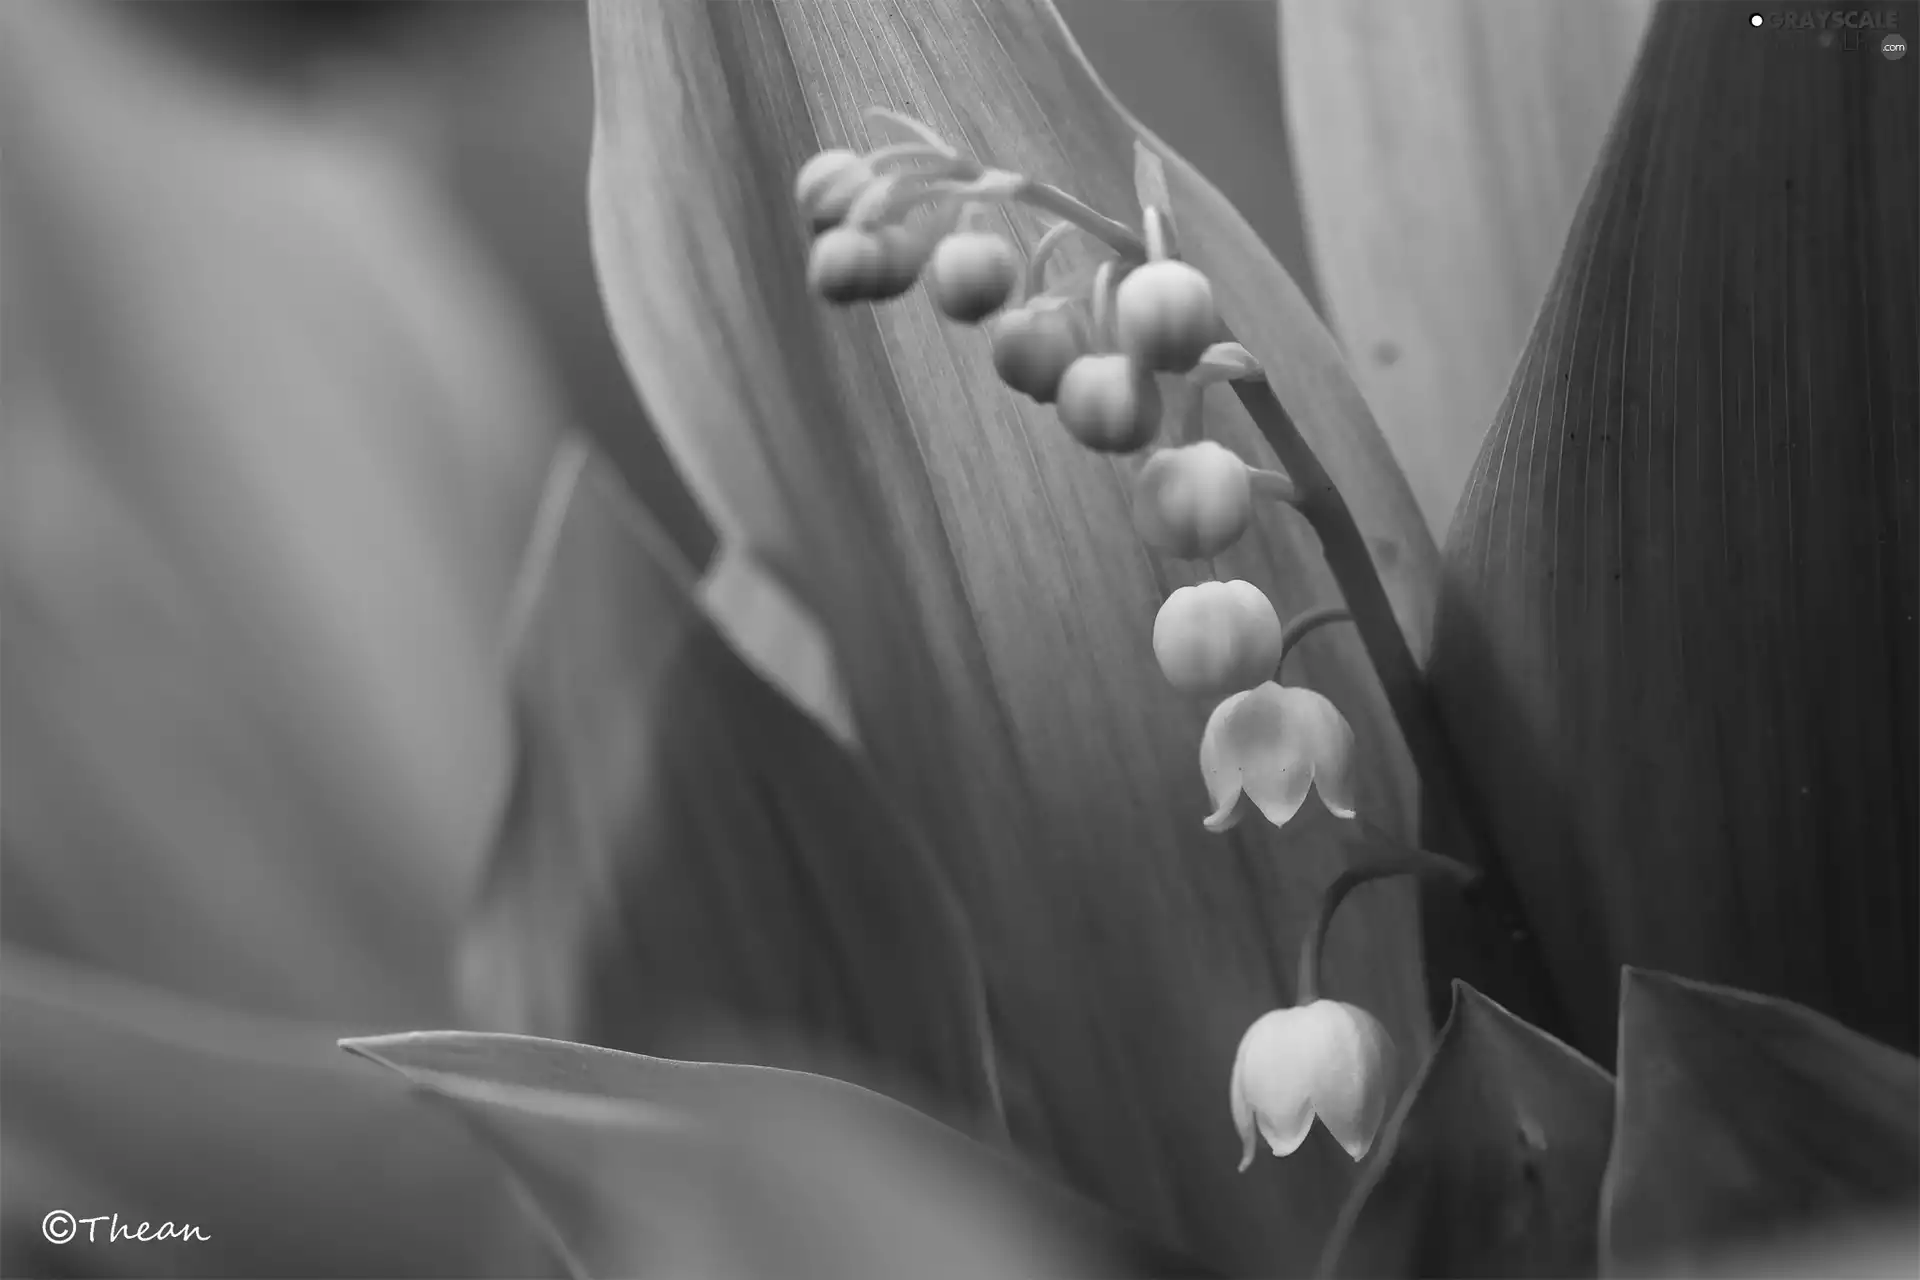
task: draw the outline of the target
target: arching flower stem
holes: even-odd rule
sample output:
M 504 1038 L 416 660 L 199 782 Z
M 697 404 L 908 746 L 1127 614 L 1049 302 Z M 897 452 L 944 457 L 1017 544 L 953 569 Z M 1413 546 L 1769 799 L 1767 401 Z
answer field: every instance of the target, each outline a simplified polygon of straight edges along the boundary
M 1327 606 L 1307 611 L 1293 618 L 1285 627 L 1281 641 L 1279 657 L 1273 679 L 1280 684 L 1280 674 L 1288 656 L 1299 642 L 1320 627 L 1334 623 L 1353 621 L 1351 613 L 1343 606 Z
M 1411 875 L 1435 882 L 1469 886 L 1480 880 L 1480 872 L 1456 860 L 1423 850 L 1409 849 L 1401 853 L 1379 857 L 1349 868 L 1336 877 L 1322 895 L 1317 914 L 1303 940 L 1298 973 L 1297 1003 L 1304 1006 L 1319 998 L 1319 976 L 1325 938 L 1335 914 L 1349 892 L 1356 887 L 1373 880 L 1400 875 Z
M 1564 1008 L 1551 984 L 1537 941 L 1526 928 L 1516 891 L 1492 855 L 1491 827 L 1457 760 L 1423 671 L 1413 656 L 1350 508 L 1262 374 L 1232 379 L 1236 394 L 1299 491 L 1293 503 L 1318 535 L 1324 557 L 1336 581 L 1412 757 L 1425 799 L 1444 838 L 1471 858 L 1483 875 L 1480 893 L 1492 919 L 1495 943 L 1509 950 L 1497 963 L 1507 980 L 1525 988 L 1528 1018 L 1554 1032 L 1567 1027 Z

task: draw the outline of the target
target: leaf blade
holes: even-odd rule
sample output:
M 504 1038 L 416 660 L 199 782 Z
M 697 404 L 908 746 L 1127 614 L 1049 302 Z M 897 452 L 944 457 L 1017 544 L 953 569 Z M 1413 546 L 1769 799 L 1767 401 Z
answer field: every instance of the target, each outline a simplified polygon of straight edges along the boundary
M 523 749 L 478 919 L 466 938 L 466 987 L 496 1026 L 569 1031 L 660 1049 L 726 1042 L 750 1059 L 828 1060 L 967 1115 L 1000 1108 L 974 940 L 941 870 L 857 761 L 739 659 L 700 609 L 690 568 L 635 504 L 599 454 L 577 443 L 558 454 L 523 579 L 514 676 Z
M 803 229 L 770 214 L 791 204 L 790 176 L 815 148 L 877 141 L 861 114 L 870 103 L 914 113 L 968 152 L 1060 185 L 1107 213 L 1131 210 L 1135 131 L 1100 88 L 1049 6 L 1017 3 L 842 8 L 821 4 L 619 4 L 594 5 L 600 119 L 593 199 L 596 243 L 611 316 L 649 413 L 706 498 L 731 508 L 735 534 L 818 615 L 828 632 L 874 772 L 934 845 L 979 931 L 1009 1076 L 1026 1081 L 1015 1127 L 1027 1149 L 1059 1161 L 1076 1185 L 1223 1265 L 1254 1271 L 1305 1265 L 1348 1171 L 1323 1154 L 1237 1180 L 1221 1089 L 1240 1032 L 1281 997 L 1292 947 L 1316 894 L 1342 864 L 1335 842 L 1242 832 L 1223 844 L 1199 827 L 1206 801 L 1194 758 L 1203 715 L 1167 690 L 1150 653 L 1150 621 L 1164 595 L 1199 570 L 1146 556 L 1132 532 L 1127 468 L 1086 456 L 1050 417 L 1001 389 L 976 335 L 947 328 L 917 295 L 878 310 L 829 311 L 805 295 Z M 1357 644 L 1332 634 L 1302 647 L 1296 676 L 1337 700 L 1355 727 L 1365 759 L 1359 801 L 1385 825 L 1411 833 L 1418 801 L 1391 718 Z M 1409 893 L 1396 885 L 1356 905 L 1377 939 L 1337 957 L 1352 990 L 1414 1052 L 1428 1040 Z M 1260 584 L 1286 613 L 1326 603 L 1334 588 L 1310 534 L 1279 514 L 1213 569 Z M 1421 569 L 1435 554 L 1403 481 L 1379 480 L 1366 516 L 1395 548 L 1396 595 L 1418 616 Z M 1210 406 L 1209 430 L 1258 461 L 1265 446 L 1230 396 Z M 1389 457 L 1383 444 L 1349 447 L 1328 427 L 1347 479 Z M 1166 161 L 1185 248 L 1196 233 L 1180 202 L 1198 188 Z M 1037 227 L 1022 212 L 1001 227 L 1029 244 Z M 1232 247 L 1267 255 L 1241 222 Z M 1288 392 L 1319 383 L 1287 371 Z M 1092 260 L 1069 244 L 1069 272 Z
M 1616 1134 L 1602 1198 L 1601 1237 L 1603 1268 L 1610 1274 L 1653 1267 L 1695 1267 L 1730 1246 L 1753 1250 L 1780 1236 L 1827 1227 L 1831 1220 L 1894 1211 L 1908 1219 L 1920 1177 L 1920 1062 L 1798 1004 L 1630 967 L 1622 982 L 1619 1091 Z
M 1377 1153 L 1344 1209 L 1319 1270 L 1328 1276 L 1573 1276 L 1594 1274 L 1597 1256 L 1595 1227 L 1613 1115 L 1611 1076 L 1572 1049 L 1513 1016 L 1462 982 L 1455 982 L 1455 1007 L 1430 1056 L 1377 1144 Z
M 1907 1049 L 1920 1030 L 1920 817 L 1910 779 L 1920 764 L 1915 715 L 1920 569 L 1911 532 L 1920 516 L 1912 441 L 1920 413 L 1915 304 L 1903 282 L 1916 258 L 1916 81 L 1801 34 L 1743 31 L 1731 11 L 1669 3 L 1658 7 L 1563 259 L 1454 524 L 1431 678 L 1573 1020 L 1577 1044 L 1604 1061 L 1613 1056 L 1621 966 L 1644 965 L 1795 999 Z
M 703 1274 L 814 1277 L 1125 1274 L 1150 1261 L 1153 1275 L 1206 1275 L 1177 1258 L 1147 1250 L 1095 1210 L 897 1102 L 840 1080 L 775 1068 L 669 1060 L 526 1036 L 449 1032 L 416 1033 L 343 1041 L 340 1047 L 396 1071 L 459 1113 L 522 1178 L 588 1276 L 650 1275 L 692 1268 Z
M 1620 94 L 1651 5 L 1647 0 L 1619 0 L 1576 6 L 1538 6 L 1450 0 L 1438 7 L 1387 0 L 1354 3 L 1305 2 L 1281 5 L 1281 81 L 1312 259 L 1330 320 L 1352 361 L 1359 384 L 1412 483 L 1435 539 L 1442 539 L 1526 340 Z M 1575 64 L 1552 55 L 1569 46 L 1583 50 Z

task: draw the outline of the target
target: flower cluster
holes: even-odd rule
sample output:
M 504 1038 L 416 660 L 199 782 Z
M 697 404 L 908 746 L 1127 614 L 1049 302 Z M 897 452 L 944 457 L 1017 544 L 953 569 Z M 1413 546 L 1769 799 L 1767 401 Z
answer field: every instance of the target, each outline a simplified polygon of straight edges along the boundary
M 1176 257 L 1167 210 L 1143 207 L 1139 233 L 1092 210 L 1064 192 L 960 155 L 919 121 L 877 109 L 868 113 L 906 130 L 913 139 L 865 154 L 834 148 L 810 158 L 796 177 L 795 198 L 813 233 L 808 266 L 809 287 L 824 301 L 840 305 L 891 301 L 923 282 L 930 302 L 950 321 L 983 328 L 997 375 L 1007 387 L 1052 411 L 1079 445 L 1105 454 L 1140 454 L 1161 439 L 1170 389 L 1184 395 L 1187 424 L 1196 424 L 1207 385 L 1261 373 L 1248 352 L 1225 336 L 1208 276 Z M 1292 644 L 1317 625 L 1347 618 L 1344 610 L 1320 610 L 1284 627 L 1269 597 L 1249 581 L 1207 581 L 1174 590 L 1154 619 L 1151 644 L 1162 673 L 1176 691 L 1214 704 L 1200 746 L 1200 767 L 1215 808 L 1204 824 L 1216 833 L 1234 827 L 1250 807 L 1278 827 L 1294 819 L 1316 784 L 1326 809 L 1342 818 L 1355 817 L 1349 774 L 1354 734 L 1335 705 L 1315 691 L 1278 684 L 1279 669 Z M 1301 1008 L 1270 1013 L 1248 1032 L 1232 1077 L 1233 1112 L 1250 1160 L 1257 1126 L 1278 1155 L 1297 1148 L 1317 1111 L 1356 1160 L 1365 1152 L 1384 1105 L 1381 1081 L 1392 1050 L 1384 1029 L 1357 1010 L 1303 993 Z M 1133 482 L 1133 524 L 1140 539 L 1162 555 L 1208 561 L 1229 549 L 1251 526 L 1255 493 L 1294 498 L 1288 476 L 1252 467 L 1220 443 L 1174 441 L 1149 453 Z M 1027 203 L 1061 216 L 1024 258 L 1007 237 L 979 226 L 983 209 L 1008 202 Z M 1077 231 L 1111 251 L 1086 280 L 1049 287 L 1046 267 L 1062 238 Z
M 1102 218 L 1063 193 L 961 156 L 920 122 L 876 110 L 914 138 L 867 154 L 836 148 L 813 156 L 796 176 L 795 197 L 813 232 L 808 281 L 818 297 L 837 304 L 892 301 L 922 281 L 935 308 L 956 323 L 982 326 L 998 376 L 1011 390 L 1052 408 L 1063 427 L 1088 449 L 1114 454 L 1139 453 L 1160 439 L 1167 401 L 1161 380 L 1186 380 L 1189 419 L 1196 419 L 1207 384 L 1258 371 L 1243 347 L 1216 341 L 1223 331 L 1207 276 L 1174 256 L 1166 210 L 1144 208 L 1142 234 Z M 1200 748 L 1203 775 L 1216 805 L 1208 829 L 1228 830 L 1251 805 L 1277 826 L 1293 818 L 1316 782 L 1330 812 L 1353 816 L 1347 773 L 1353 738 L 1341 714 L 1319 694 L 1277 684 L 1280 662 L 1302 631 L 1287 632 L 1266 594 L 1249 582 L 1234 580 L 1179 588 L 1165 601 L 1153 625 L 1152 647 L 1164 676 L 1180 692 L 1216 703 Z M 1169 557 L 1208 561 L 1229 549 L 1250 527 L 1256 491 L 1292 495 L 1286 476 L 1254 468 L 1221 444 L 1199 440 L 1154 449 L 1134 477 L 1133 521 L 1142 542 Z M 1005 236 L 966 224 L 988 205 L 1023 199 L 1064 214 L 1025 259 Z M 1084 232 L 1113 252 L 1092 274 L 1090 286 L 1047 288 L 1046 267 L 1064 234 Z

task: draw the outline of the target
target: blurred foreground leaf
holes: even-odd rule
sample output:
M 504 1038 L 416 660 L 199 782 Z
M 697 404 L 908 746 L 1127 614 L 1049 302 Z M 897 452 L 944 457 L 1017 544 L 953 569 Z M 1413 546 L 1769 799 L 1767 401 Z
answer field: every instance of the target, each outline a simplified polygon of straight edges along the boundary
M 1359 1277 L 1548 1277 L 1593 1275 L 1597 1264 L 1595 1224 L 1613 1119 L 1612 1081 L 1604 1070 L 1558 1041 L 1521 1021 L 1464 983 L 1455 983 L 1455 1007 L 1427 1062 L 1383 1132 L 1367 1170 L 1340 1218 L 1320 1268 L 1325 1275 Z
M 5 1097 L 6 1147 L 0 1166 L 0 1245 L 5 1273 L 110 1277 L 520 1277 L 558 1274 L 500 1174 L 474 1161 L 467 1138 L 441 1117 L 424 1114 L 341 1059 L 335 1044 L 344 1027 L 239 1016 L 156 990 L 7 948 L 0 972 L 0 1087 Z M 129 1228 L 143 1221 L 196 1225 L 208 1239 L 185 1242 L 109 1242 L 100 1223 L 98 1243 L 50 1244 L 41 1235 L 42 1216 L 58 1208 L 80 1217 L 116 1213 Z
M 0 442 L 0 760 L 4 760 L 0 926 L 8 946 L 0 1031 L 0 1115 L 9 1273 L 288 1277 L 528 1274 L 500 1244 L 523 1226 L 500 1185 L 445 1132 L 397 1109 L 338 1062 L 337 1035 L 450 1018 L 449 943 L 508 764 L 508 722 L 493 645 L 559 414 L 495 280 L 429 182 L 379 145 L 143 39 L 126 5 L 12 0 L 0 6 L 0 247 L 6 407 Z M 40 1215 L 52 1209 L 202 1225 L 211 1243 L 53 1247 L 40 1239 Z
M 1621 966 L 1644 965 L 1799 1001 L 1903 1049 L 1920 1040 L 1920 667 L 1920 328 L 1920 83 L 1912 57 L 1897 61 L 1801 30 L 1749 28 L 1744 8 L 1667 2 L 1655 10 L 1629 86 L 1505 403 L 1477 462 L 1448 543 L 1448 578 L 1430 672 L 1573 1019 L 1575 1044 L 1602 1062 L 1613 1059 Z M 1904 33 L 1920 26 L 1920 5 L 1885 6 Z
M 468 942 L 468 991 L 494 1024 L 685 1054 L 817 1069 L 830 1063 L 970 1119 L 998 1111 L 986 1011 L 972 940 L 941 870 L 863 766 L 745 665 L 698 608 L 691 571 L 598 454 L 570 444 L 556 459 L 522 579 L 513 638 L 521 755 L 479 920 Z
M 1105 1215 L 897 1102 L 835 1079 L 770 1068 L 668 1060 L 531 1037 L 427 1032 L 345 1041 L 342 1047 L 392 1068 L 455 1111 L 506 1164 L 540 1206 L 578 1274 L 597 1277 L 724 1276 L 745 1280 L 885 1280 L 905 1276 L 958 1280 L 1042 1280 L 1046 1277 L 1197 1276 L 1208 1274 L 1120 1237 Z
M 1757 1242 L 1737 1244 L 1684 1269 L 1659 1259 L 1646 1268 L 1610 1274 L 1664 1278 L 1683 1275 L 1692 1280 L 1908 1280 L 1920 1272 L 1920 1211 L 1911 1207 L 1897 1212 L 1843 1217 L 1812 1229 L 1785 1234 L 1769 1233 Z
M 1 125 L 7 420 L 0 460 L 0 700 L 5 704 L 4 925 L 6 939 L 226 1007 L 283 1016 L 416 1026 L 449 1010 L 448 945 L 508 765 L 509 727 L 493 646 L 559 414 L 487 269 L 425 182 L 373 148 L 132 37 L 118 6 L 25 1 L 0 6 Z
M 945 865 L 978 936 L 1009 1080 L 1011 1123 L 1024 1149 L 1115 1209 L 1227 1269 L 1270 1274 L 1309 1266 L 1352 1173 L 1331 1143 L 1238 1178 L 1225 1090 L 1235 1045 L 1251 1019 L 1280 1002 L 1300 932 L 1343 855 L 1329 838 L 1253 830 L 1211 837 L 1196 751 L 1205 711 L 1169 690 L 1150 651 L 1153 614 L 1171 589 L 1209 573 L 1255 581 L 1289 614 L 1336 597 L 1314 536 L 1287 511 L 1263 512 L 1256 533 L 1210 566 L 1160 561 L 1142 550 L 1129 518 L 1131 463 L 1090 456 L 1044 411 L 1001 387 L 980 334 L 942 322 L 918 291 L 881 309 L 823 307 L 805 289 L 806 234 L 790 203 L 793 174 L 815 149 L 892 140 L 861 117 L 870 104 L 908 111 L 979 158 L 1058 184 L 1110 215 L 1134 220 L 1134 127 L 1094 78 L 1050 6 L 1015 0 L 946 0 L 924 5 L 598 0 L 592 6 L 597 115 L 590 200 L 596 257 L 616 337 L 651 417 L 726 541 L 744 546 L 823 622 L 876 783 Z M 1270 369 L 1274 386 L 1353 503 L 1418 649 L 1432 602 L 1437 554 L 1404 481 L 1313 311 L 1249 227 L 1193 168 L 1148 137 L 1165 162 L 1183 252 L 1213 277 L 1226 320 Z M 1362 810 L 1403 837 L 1413 836 L 1418 806 L 1411 772 L 1377 682 L 1354 637 L 1333 630 L 1303 645 L 1292 673 L 1339 703 L 1359 734 Z M 1328 962 L 1412 1055 L 1428 1043 L 1411 892 L 1398 885 L 1369 895 L 1334 932 Z M 1231 395 L 1209 397 L 1209 432 L 1264 466 L 1275 460 Z M 617 1034 L 628 1011 L 596 996 L 565 1033 L 590 1041 Z M 995 224 L 1031 247 L 1039 220 L 1020 210 Z M 1092 257 L 1071 241 L 1062 267 L 1084 271 Z
M 1585 0 L 1576 4 L 1544 4 L 1531 0 L 1286 0 L 1281 11 L 1281 86 L 1312 258 L 1328 316 L 1436 537 L 1442 537 L 1524 346 L 1627 77 L 1650 6 L 1649 0 Z
M 1657 1267 L 1666 1275 L 1710 1261 L 1715 1250 L 1756 1243 L 1887 1209 L 1902 1211 L 1911 1240 L 1920 1190 L 1920 1062 L 1793 1003 L 1638 969 L 1628 969 L 1622 988 L 1618 1118 L 1601 1219 L 1602 1249 L 1610 1271 Z

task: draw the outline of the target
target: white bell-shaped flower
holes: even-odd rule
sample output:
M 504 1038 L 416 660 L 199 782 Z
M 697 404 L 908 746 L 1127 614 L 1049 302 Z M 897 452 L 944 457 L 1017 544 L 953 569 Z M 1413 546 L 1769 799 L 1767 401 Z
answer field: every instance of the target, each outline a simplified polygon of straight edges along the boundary
M 1274 1155 L 1284 1157 L 1299 1149 L 1317 1116 L 1352 1159 L 1361 1160 L 1370 1149 L 1382 1121 L 1392 1083 L 1396 1048 L 1383 1024 L 1363 1008 L 1321 998 L 1304 1005 L 1271 1011 L 1255 1021 L 1244 1035 L 1235 1058 L 1230 1089 L 1232 1117 L 1243 1142 L 1242 1172 L 1253 1162 L 1257 1135 L 1264 1137 Z
M 1222 700 L 1209 718 L 1200 745 L 1200 766 L 1216 810 L 1204 821 L 1208 829 L 1220 833 L 1240 822 L 1248 800 L 1275 826 L 1283 826 L 1298 813 L 1315 784 L 1327 809 L 1342 819 L 1355 817 L 1351 769 L 1355 735 L 1342 714 L 1326 697 L 1310 689 L 1283 686 L 1270 681 Z

